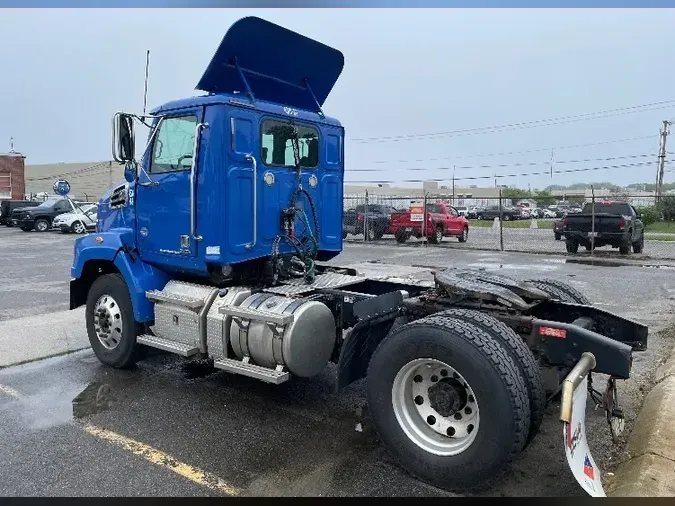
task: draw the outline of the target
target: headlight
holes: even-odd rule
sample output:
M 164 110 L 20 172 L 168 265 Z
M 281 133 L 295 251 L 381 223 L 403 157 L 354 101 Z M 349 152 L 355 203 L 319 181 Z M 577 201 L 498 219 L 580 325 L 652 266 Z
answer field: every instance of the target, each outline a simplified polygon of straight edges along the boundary
M 23 219 L 31 219 L 31 215 L 29 214 L 25 214 L 23 217 Z

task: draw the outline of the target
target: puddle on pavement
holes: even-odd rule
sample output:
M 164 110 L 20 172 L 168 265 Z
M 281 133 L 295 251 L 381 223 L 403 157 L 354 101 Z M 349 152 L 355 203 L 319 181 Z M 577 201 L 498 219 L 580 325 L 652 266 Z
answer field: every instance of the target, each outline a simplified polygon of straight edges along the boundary
M 185 362 L 182 366 L 183 373 L 186 379 L 192 379 L 203 378 L 219 371 L 213 367 L 213 361 L 206 359 L 204 360 L 197 360 Z
M 97 382 L 91 383 L 72 400 L 72 414 L 74 418 L 79 419 L 111 408 L 114 402 L 113 390 L 109 384 Z

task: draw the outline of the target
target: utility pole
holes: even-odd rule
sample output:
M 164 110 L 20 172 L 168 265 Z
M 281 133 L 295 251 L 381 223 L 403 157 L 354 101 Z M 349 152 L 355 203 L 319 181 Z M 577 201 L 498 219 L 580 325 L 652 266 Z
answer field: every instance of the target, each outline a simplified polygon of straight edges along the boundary
M 665 120 L 663 122 L 663 126 L 660 131 L 660 141 L 659 156 L 657 177 L 656 184 L 655 199 L 657 204 L 659 203 L 661 198 L 666 156 L 666 139 L 670 132 L 669 128 L 672 122 Z

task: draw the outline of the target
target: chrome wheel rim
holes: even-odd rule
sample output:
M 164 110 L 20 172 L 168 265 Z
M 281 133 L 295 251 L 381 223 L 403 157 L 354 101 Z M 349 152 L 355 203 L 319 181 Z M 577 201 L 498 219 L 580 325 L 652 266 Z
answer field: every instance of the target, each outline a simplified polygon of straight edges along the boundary
M 76 222 L 74 225 L 74 231 L 79 234 L 80 232 L 81 234 L 84 230 L 84 227 L 81 222 Z
M 39 221 L 36 226 L 36 227 L 38 230 L 39 231 L 43 231 L 47 230 L 47 226 L 46 222 L 42 221 Z
M 122 338 L 123 320 L 120 308 L 118 304 L 112 296 L 104 293 L 97 301 L 94 307 L 94 314 L 93 318 L 94 328 L 98 339 L 102 346 L 109 350 L 115 349 L 120 343 Z
M 470 447 L 475 439 L 479 429 L 479 410 L 476 397 L 470 386 L 456 370 L 443 362 L 433 359 L 416 359 L 403 366 L 394 379 L 392 390 L 392 400 L 395 416 L 403 431 L 410 440 L 425 451 L 440 456 L 448 456 L 460 454 Z

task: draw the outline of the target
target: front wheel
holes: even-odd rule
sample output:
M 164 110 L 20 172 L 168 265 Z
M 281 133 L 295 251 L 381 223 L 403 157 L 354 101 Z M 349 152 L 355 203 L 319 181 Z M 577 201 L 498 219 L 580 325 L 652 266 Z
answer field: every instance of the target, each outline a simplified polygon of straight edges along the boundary
M 504 471 L 506 464 L 522 450 L 529 432 L 530 411 L 526 386 L 517 366 L 501 344 L 472 324 L 438 316 L 432 316 L 398 327 L 378 346 L 370 362 L 367 379 L 367 396 L 375 427 L 384 444 L 406 470 L 424 481 L 448 490 L 466 490 L 486 487 Z
M 44 219 L 40 219 L 36 220 L 34 224 L 34 227 L 37 232 L 45 232 L 49 230 L 50 226 L 50 224 L 48 220 Z
M 89 290 L 86 306 L 86 327 L 91 346 L 96 356 L 102 363 L 119 369 L 131 367 L 139 359 L 142 348 L 136 341 L 139 331 L 139 325 L 135 322 L 128 288 L 121 274 L 107 274 L 96 279 Z
M 463 243 L 467 241 L 468 237 L 469 231 L 468 227 L 465 226 L 463 230 L 462 235 L 458 237 L 459 242 Z
M 86 228 L 83 224 L 83 223 L 79 221 L 75 221 L 72 225 L 71 228 L 72 232 L 77 234 L 81 234 L 85 232 Z

